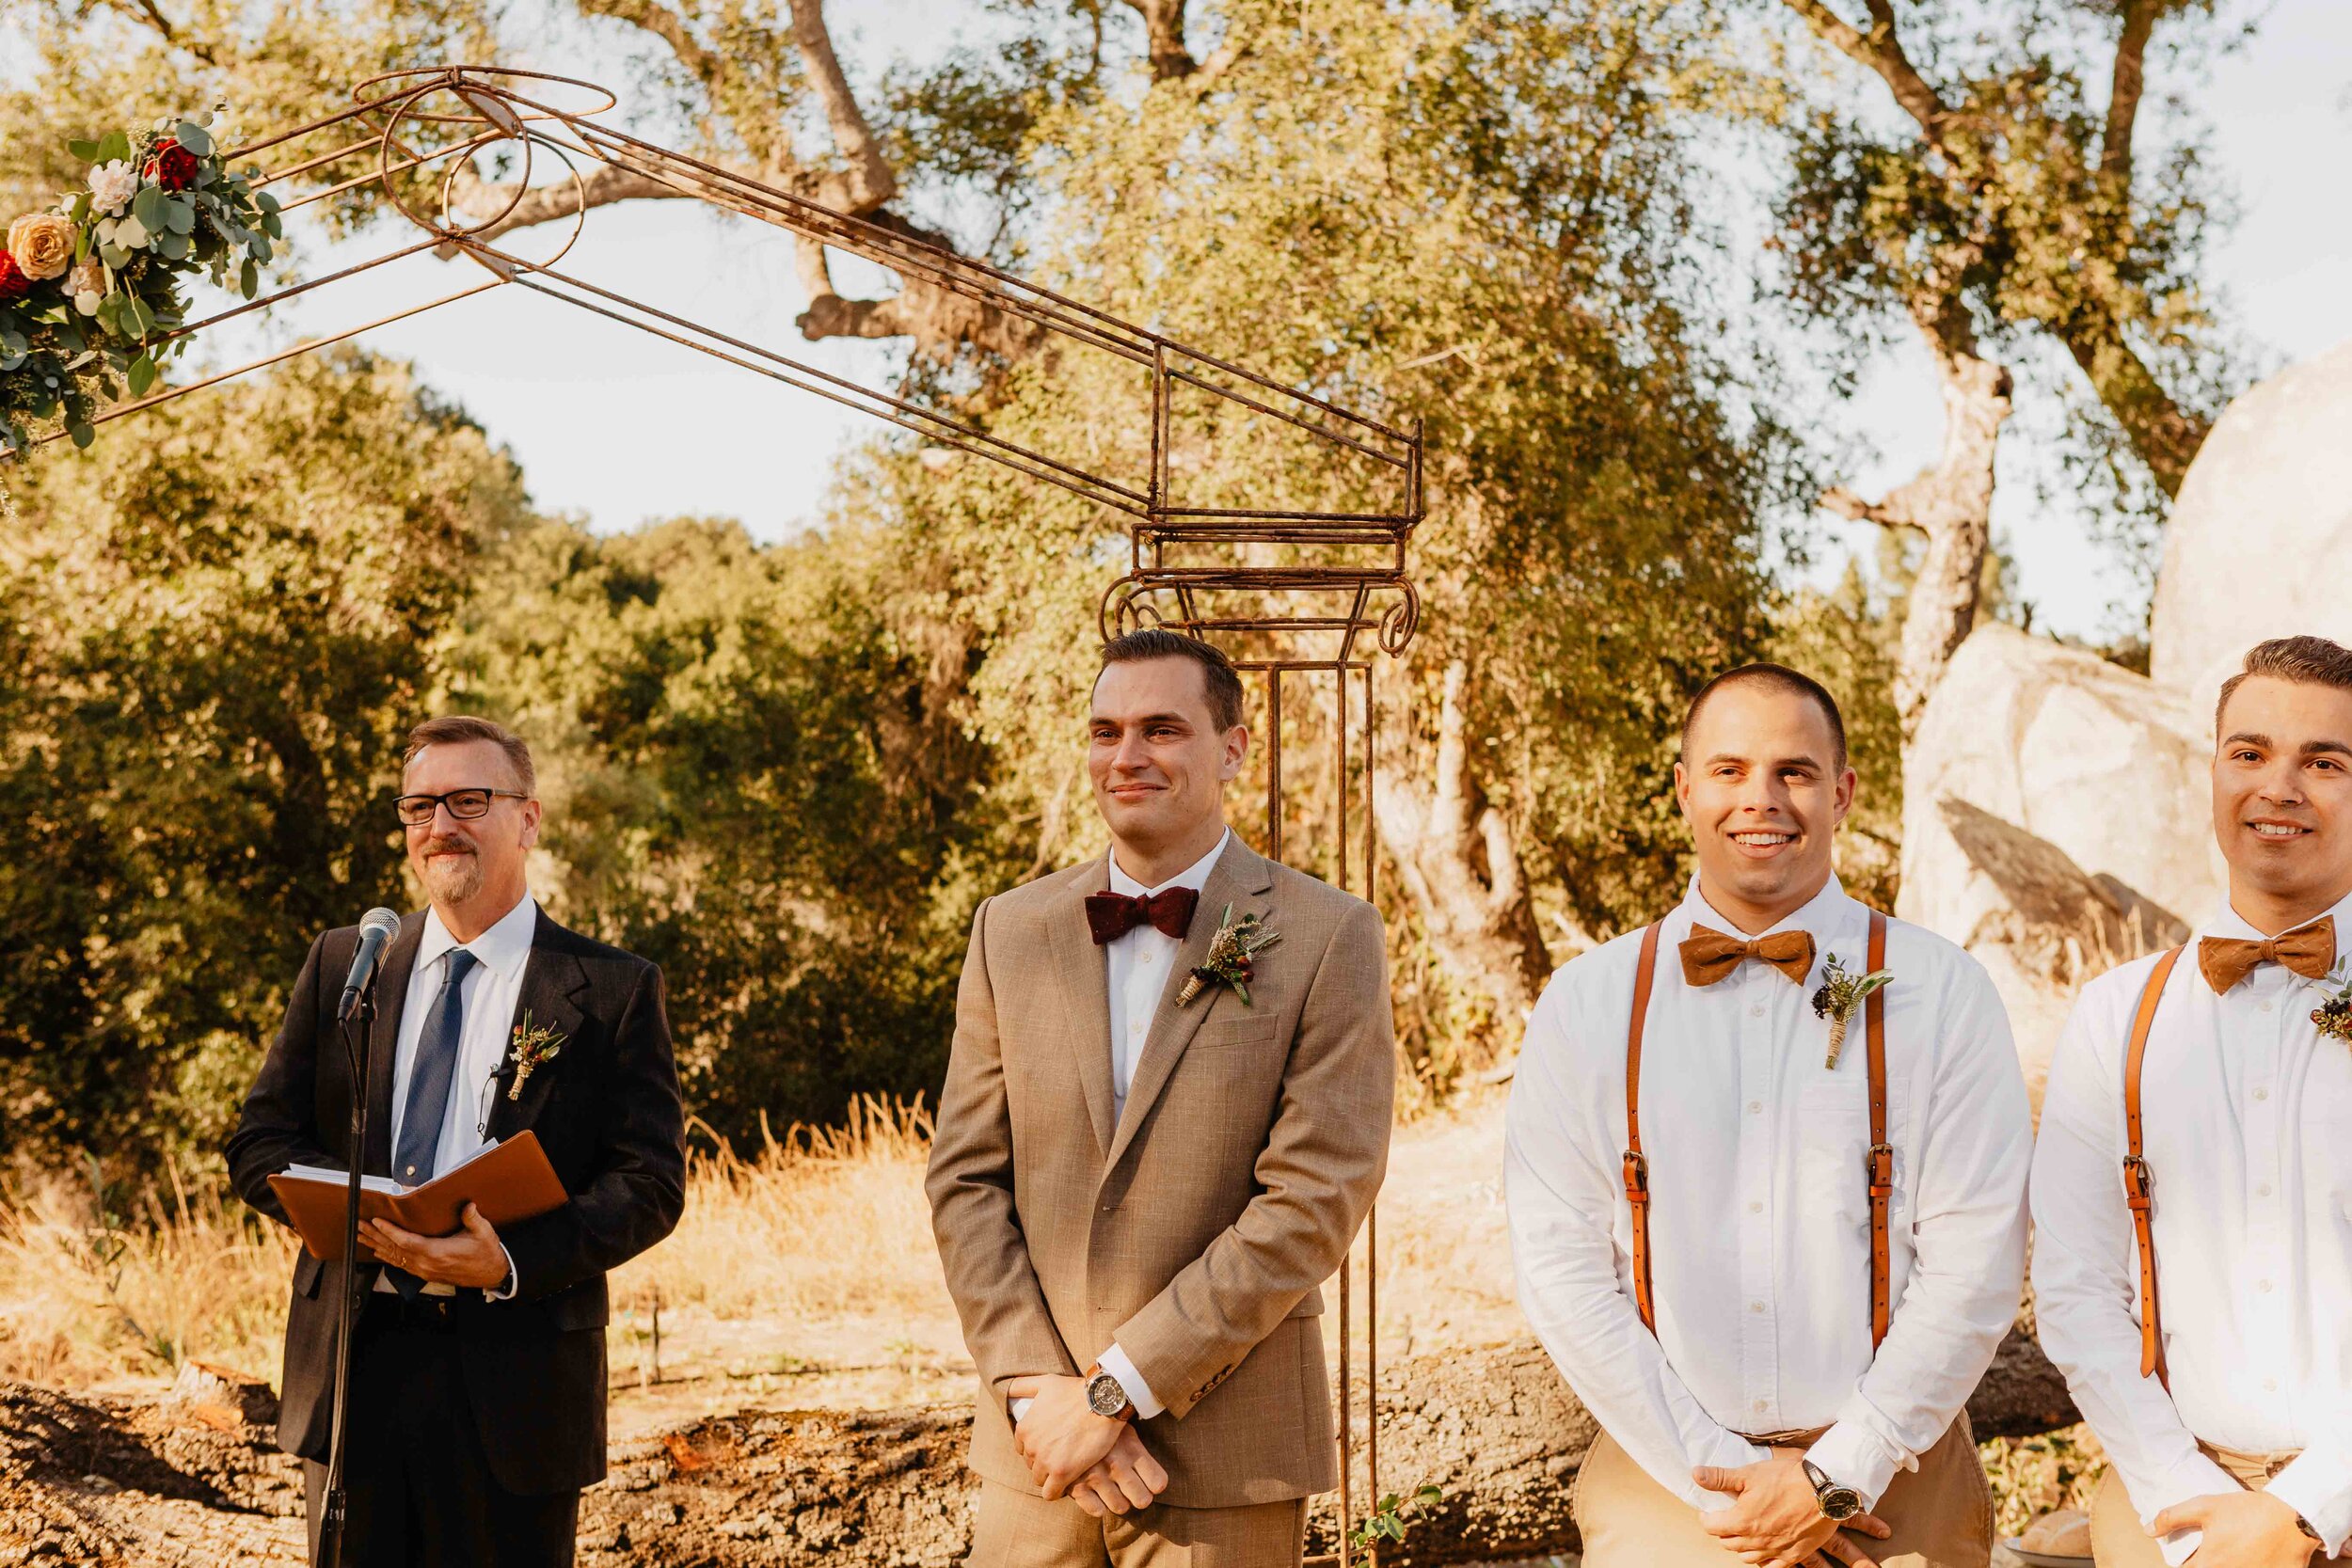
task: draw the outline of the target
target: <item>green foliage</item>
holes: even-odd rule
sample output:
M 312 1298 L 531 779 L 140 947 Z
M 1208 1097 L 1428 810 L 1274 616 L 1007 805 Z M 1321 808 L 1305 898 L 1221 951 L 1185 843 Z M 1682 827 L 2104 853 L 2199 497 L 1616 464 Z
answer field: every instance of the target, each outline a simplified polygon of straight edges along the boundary
M 399 742 L 435 683 L 432 643 L 465 597 L 470 555 L 522 514 L 518 476 L 469 422 L 415 388 L 404 371 L 346 354 L 306 361 L 214 398 L 170 405 L 93 454 L 51 451 L 8 478 L 14 511 L 0 561 L 0 1129 L 11 1148 L 150 1148 L 217 1136 L 258 1060 L 310 936 L 376 902 L 399 902 L 399 836 L 390 813 Z
M 1850 763 L 1859 778 L 1854 804 L 1839 835 L 1836 871 L 1849 893 L 1890 912 L 1899 889 L 1899 851 L 1902 817 L 1901 732 L 1891 694 L 1899 641 L 1901 599 L 1875 590 L 1857 563 L 1850 562 L 1838 582 L 1826 592 L 1804 588 L 1789 596 L 1780 609 L 1768 656 L 1817 677 L 1836 697 L 1846 727 Z
M 1430 1509 L 1444 1500 L 1443 1488 L 1434 1484 L 1422 1484 L 1408 1499 L 1392 1493 L 1382 1496 L 1365 1520 L 1350 1533 L 1350 1545 L 1359 1552 L 1370 1552 L 1381 1544 L 1403 1544 L 1409 1531 L 1411 1513 Z
M 889 542 L 853 530 L 763 549 L 733 523 L 682 520 L 601 540 L 566 522 L 539 522 L 485 562 L 453 653 L 452 706 L 501 714 L 533 740 L 548 811 L 543 890 L 560 914 L 664 966 L 690 1105 L 723 1136 L 756 1137 L 761 1117 L 829 1122 L 857 1092 L 930 1093 L 945 1067 L 956 973 L 977 893 L 1003 882 L 1002 869 L 983 868 L 985 752 L 962 734 L 959 699 L 968 654 L 885 596 L 905 565 L 883 553 Z

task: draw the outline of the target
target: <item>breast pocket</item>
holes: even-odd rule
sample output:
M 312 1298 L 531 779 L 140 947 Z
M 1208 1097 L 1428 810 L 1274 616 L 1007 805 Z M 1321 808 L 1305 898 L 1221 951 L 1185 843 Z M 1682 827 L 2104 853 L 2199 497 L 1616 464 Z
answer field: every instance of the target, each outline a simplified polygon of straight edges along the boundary
M 1274 1051 L 1279 1041 L 1279 1021 L 1271 1017 L 1215 1021 L 1205 1023 L 1193 1041 L 1191 1049 L 1216 1051 L 1249 1048 Z
M 1812 1085 L 1799 1093 L 1793 1184 L 1800 1220 L 1818 1215 L 1824 1222 L 1867 1224 L 1868 1209 L 1866 1159 L 1870 1141 L 1866 1085 L 1858 1082 Z

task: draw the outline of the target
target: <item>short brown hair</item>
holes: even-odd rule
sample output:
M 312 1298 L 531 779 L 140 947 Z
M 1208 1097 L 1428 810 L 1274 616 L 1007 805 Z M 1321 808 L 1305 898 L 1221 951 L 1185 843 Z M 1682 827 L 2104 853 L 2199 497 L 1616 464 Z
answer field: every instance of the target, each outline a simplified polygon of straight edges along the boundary
M 1106 670 L 1111 664 L 1173 657 L 1189 659 L 1200 665 L 1211 720 L 1221 734 L 1242 723 L 1244 694 L 1239 673 L 1226 654 L 1212 643 L 1161 627 L 1151 626 L 1126 632 L 1102 644 L 1101 666 Z
M 1688 764 L 1690 734 L 1705 703 L 1722 689 L 1735 684 L 1756 683 L 1782 692 L 1808 699 L 1821 709 L 1833 738 L 1835 768 L 1841 775 L 1848 766 L 1848 743 L 1841 712 L 1832 693 L 1816 679 L 1791 668 L 1770 662 L 1753 662 L 1718 674 L 1702 687 L 1687 707 L 1678 750 L 1678 758 Z
M 2296 683 L 2320 685 L 2352 691 L 2352 650 L 2328 639 L 2306 635 L 2269 640 L 2254 645 L 2245 656 L 2241 671 L 2225 681 L 2219 689 L 2215 719 L 2217 740 L 2220 737 L 2222 717 L 2232 694 L 2247 678 L 2264 676 Z
M 432 719 L 412 728 L 403 758 L 403 772 L 430 745 L 486 741 L 501 747 L 516 775 L 518 789 L 527 797 L 535 797 L 535 769 L 529 748 L 520 736 L 492 720 L 468 715 L 450 715 Z

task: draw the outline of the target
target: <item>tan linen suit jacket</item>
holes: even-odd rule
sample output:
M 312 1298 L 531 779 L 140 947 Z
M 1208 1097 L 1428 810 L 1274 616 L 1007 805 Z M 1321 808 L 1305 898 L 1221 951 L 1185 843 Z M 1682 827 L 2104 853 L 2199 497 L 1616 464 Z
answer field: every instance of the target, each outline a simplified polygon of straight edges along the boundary
M 1258 855 L 1234 836 L 1214 868 L 1140 1053 L 1122 1117 L 1115 1126 L 1105 955 L 1089 938 L 1083 899 L 1108 887 L 1107 856 L 986 900 L 975 920 L 927 1182 L 944 1269 L 980 1381 L 970 1463 L 984 1479 L 1037 1493 L 1012 1438 L 1005 1385 L 1022 1374 L 1076 1374 L 1116 1339 L 1167 1409 L 1138 1430 L 1171 1479 L 1161 1501 L 1184 1509 L 1233 1507 L 1303 1497 L 1336 1486 L 1335 1433 L 1320 1328 L 1322 1291 L 1372 1203 L 1385 1170 L 1393 1099 L 1393 1042 L 1381 921 L 1370 904 Z M 1202 960 L 1227 905 L 1236 919 L 1255 911 L 1281 939 L 1257 958 L 1249 1006 L 1220 986 L 1177 1006 L 1183 977 Z

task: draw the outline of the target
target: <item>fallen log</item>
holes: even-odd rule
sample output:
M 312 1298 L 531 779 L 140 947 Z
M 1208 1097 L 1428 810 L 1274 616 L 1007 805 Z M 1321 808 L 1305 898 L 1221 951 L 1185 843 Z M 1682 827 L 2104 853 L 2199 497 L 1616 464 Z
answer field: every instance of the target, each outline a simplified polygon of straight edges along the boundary
M 615 1446 L 612 1476 L 583 1497 L 579 1550 L 582 1568 L 947 1568 L 964 1555 L 973 1489 L 962 1461 L 967 1406 L 870 1411 L 742 1411 Z M 68 1561 L 99 1565 L 301 1561 L 299 1470 L 270 1446 L 267 1389 L 198 1372 L 162 1402 L 73 1398 L 20 1385 L 0 1385 L 0 1563 Z M 1596 1427 L 1534 1341 L 1409 1360 L 1385 1373 L 1380 1444 L 1382 1490 L 1408 1494 L 1425 1482 L 1442 1488 L 1443 1500 L 1413 1515 L 1405 1547 L 1383 1549 L 1383 1561 L 1401 1565 L 1460 1563 L 1574 1552 L 1578 1540 L 1568 1513 L 1569 1486 Z M 2057 1375 L 2028 1337 L 2013 1331 L 1969 1407 L 1979 1437 L 2031 1435 L 2078 1419 Z M 1310 1554 L 1336 1552 L 1335 1510 L 1324 1504 L 1311 1513 Z M 1360 1431 L 1355 1485 L 1365 1484 Z

